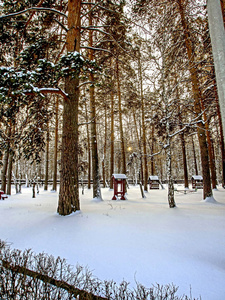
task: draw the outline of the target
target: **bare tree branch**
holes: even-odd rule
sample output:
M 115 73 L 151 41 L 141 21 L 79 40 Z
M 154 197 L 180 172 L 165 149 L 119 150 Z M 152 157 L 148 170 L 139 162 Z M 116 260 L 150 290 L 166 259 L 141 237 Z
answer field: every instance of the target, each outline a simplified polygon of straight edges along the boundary
M 86 84 L 93 84 L 95 82 L 91 81 L 86 81 L 88 82 L 85 82 L 79 85 L 78 88 L 79 88 Z
M 34 95 L 35 93 L 48 94 L 58 94 L 62 96 L 65 100 L 68 99 L 68 95 L 62 90 L 58 88 L 35 88 L 35 91 L 23 91 L 23 94 L 28 95 Z
M 13 13 L 6 15 L 0 16 L 0 19 L 8 18 L 23 14 L 30 11 L 47 11 L 55 13 L 60 15 L 66 18 L 67 18 L 67 15 L 57 10 L 49 8 L 41 7 L 31 7 L 33 8 L 29 8 L 19 12 Z
M 52 19 L 56 22 L 67 32 L 68 30 L 60 21 L 54 18 Z
M 100 48 L 96 48 L 87 46 L 83 46 L 80 48 L 85 49 L 90 49 L 98 51 L 102 51 L 107 52 L 111 54 L 112 54 L 111 51 L 110 51 L 106 49 Z
M 101 1 L 97 3 L 86 13 L 82 15 L 81 14 L 81 18 L 82 18 L 87 15 L 92 11 L 96 8 L 94 7 L 100 6 L 98 5 L 104 1 L 102 0 Z M 88 4 L 92 4 L 94 3 L 90 3 Z

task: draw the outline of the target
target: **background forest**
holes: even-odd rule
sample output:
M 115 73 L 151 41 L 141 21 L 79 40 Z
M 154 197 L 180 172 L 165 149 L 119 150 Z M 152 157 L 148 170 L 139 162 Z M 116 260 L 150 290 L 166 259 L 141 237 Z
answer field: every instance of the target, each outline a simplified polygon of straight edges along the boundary
M 184 182 L 186 189 L 192 175 L 202 175 L 204 184 L 203 191 L 203 199 L 213 196 L 212 191 L 219 184 L 225 185 L 225 156 L 223 132 L 208 25 L 206 2 L 198 0 L 138 0 L 134 1 L 116 0 L 89 1 L 89 2 L 57 0 L 27 0 L 23 1 L 7 0 L 0 2 L 1 15 L 0 20 L 0 148 L 1 190 L 10 195 L 12 181 L 18 182 L 17 193 L 23 180 L 42 181 L 46 191 L 50 182 L 54 191 L 60 181 L 58 214 L 67 215 L 80 209 L 79 192 L 78 187 L 82 180 L 93 190 L 93 198 L 102 199 L 100 185 L 112 187 L 112 173 L 125 173 L 130 182 L 141 183 L 147 192 L 149 175 L 157 175 L 162 182 L 168 182 L 168 201 L 170 207 L 175 207 L 173 182 Z M 224 1 L 220 3 L 224 14 Z

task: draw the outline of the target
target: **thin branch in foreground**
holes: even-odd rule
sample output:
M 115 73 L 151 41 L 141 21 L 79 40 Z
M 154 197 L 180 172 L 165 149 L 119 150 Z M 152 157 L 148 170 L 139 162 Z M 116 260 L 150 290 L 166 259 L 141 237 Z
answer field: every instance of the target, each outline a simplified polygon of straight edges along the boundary
M 78 295 L 81 299 L 102 300 L 107 300 L 107 298 L 101 297 L 77 288 L 76 288 L 72 285 L 71 285 L 64 281 L 55 279 L 45 274 L 42 274 L 38 272 L 36 272 L 25 267 L 17 265 L 12 265 L 7 261 L 2 259 L 2 263 L 3 267 L 14 272 L 19 273 L 32 278 L 40 280 L 44 282 L 52 285 L 58 288 L 64 289 L 65 290 L 77 297 Z

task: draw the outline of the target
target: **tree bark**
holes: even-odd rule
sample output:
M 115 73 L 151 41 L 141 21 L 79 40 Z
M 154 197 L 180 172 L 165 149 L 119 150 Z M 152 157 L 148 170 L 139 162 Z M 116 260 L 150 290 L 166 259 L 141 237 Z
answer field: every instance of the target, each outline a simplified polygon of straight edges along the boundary
M 87 103 L 85 98 L 85 109 L 86 123 L 87 139 L 87 148 L 88 164 L 88 189 L 91 189 L 91 151 L 90 140 L 89 127 L 88 120 Z
M 174 196 L 174 184 L 172 174 L 172 163 L 171 144 L 171 139 L 169 135 L 170 135 L 170 124 L 168 119 L 167 117 L 166 129 L 167 141 L 165 150 L 166 154 L 166 159 L 167 173 L 168 191 L 168 199 L 169 207 L 172 208 L 176 207 Z
M 52 190 L 55 191 L 57 190 L 57 168 L 58 150 L 58 118 L 59 102 L 58 95 L 56 95 L 55 110 L 55 128 L 54 145 L 54 157 L 53 174 L 53 185 Z
M 188 182 L 188 175 L 187 164 L 186 151 L 185 140 L 183 131 L 180 135 L 181 141 L 182 153 L 183 161 L 184 177 L 184 184 L 185 188 L 188 188 L 189 187 Z
M 152 124 L 151 137 L 151 142 L 152 140 L 151 149 L 151 154 L 155 153 L 154 152 L 154 127 Z M 154 157 L 152 154 L 151 159 L 151 174 L 154 175 L 155 175 L 155 164 Z
M 141 104 L 142 122 L 142 134 L 143 152 L 143 163 L 144 171 L 143 169 L 144 181 L 144 191 L 148 192 L 148 168 L 147 155 L 146 136 L 145 116 L 145 106 L 143 92 L 142 73 L 141 63 L 140 58 L 140 53 L 139 55 L 138 62 L 139 76 L 140 84 L 141 100 Z
M 218 91 L 219 100 L 222 119 L 223 127 L 223 133 L 225 139 L 225 35 L 223 17 L 220 0 L 207 0 L 207 8 L 208 16 L 209 30 L 211 39 L 213 56 L 214 60 L 216 79 Z
M 4 142 L 6 143 L 6 148 L 4 152 L 3 159 L 3 165 L 1 175 L 1 189 L 5 194 L 6 190 L 6 178 L 8 166 L 9 154 L 10 147 L 10 143 L 11 129 L 11 125 L 8 126 L 10 127 L 6 130 L 8 137 L 8 141 Z
M 180 136 L 182 152 L 183 163 L 184 177 L 184 186 L 187 190 L 189 188 L 188 179 L 188 173 L 187 162 L 186 151 L 186 147 L 184 131 L 182 131 L 181 130 Z M 176 90 L 176 96 L 178 100 L 180 97 L 180 93 L 178 87 L 178 82 L 176 74 L 175 76 L 175 82 L 177 87 Z M 182 130 L 182 118 L 180 108 L 178 114 L 179 114 L 179 118 L 180 128 Z
M 222 13 L 224 25 L 225 28 L 225 1 L 224 0 L 220 0 Z
M 58 210 L 59 215 L 68 215 L 77 210 L 80 210 L 79 195 L 78 168 L 78 113 L 79 91 L 79 74 L 72 77 L 68 76 L 65 81 L 65 91 L 68 96 L 66 100 L 63 103 L 63 118 L 61 164 L 60 187 Z M 81 14 L 81 0 L 68 0 L 68 20 L 67 45 L 67 51 L 69 52 L 80 51 L 80 36 L 81 22 L 80 18 Z
M 141 144 L 139 135 L 138 130 L 137 122 L 135 113 L 135 109 L 133 106 L 132 113 L 133 111 L 133 116 L 134 124 L 136 135 L 136 139 L 138 144 L 138 148 L 139 154 L 137 158 L 138 160 L 138 182 L 142 184 L 143 174 L 142 156 L 141 154 L 142 150 L 141 152 Z M 141 133 L 140 134 L 141 136 Z
M 182 25 L 184 32 L 186 49 L 187 51 L 190 75 L 192 84 L 192 88 L 194 100 L 194 110 L 196 115 L 199 119 L 198 127 L 197 130 L 200 149 L 201 157 L 201 161 L 203 181 L 203 199 L 213 196 L 211 185 L 208 149 L 206 139 L 204 122 L 203 124 L 200 117 L 202 112 L 201 107 L 201 103 L 202 97 L 201 95 L 199 81 L 197 76 L 196 69 L 194 63 L 194 52 L 192 48 L 190 36 L 190 30 L 189 30 L 185 15 L 184 13 L 183 0 L 177 0 L 178 5 L 181 18 Z
M 112 175 L 114 172 L 114 93 L 112 89 L 111 94 L 111 141 L 110 154 L 111 152 L 110 159 L 110 189 L 113 189 L 113 180 Z
M 96 110 L 95 97 L 94 78 L 94 74 L 90 72 L 89 79 L 92 83 L 89 90 L 90 94 L 90 111 L 91 125 L 90 123 L 91 131 L 91 138 L 92 160 L 92 170 L 93 190 L 93 198 L 96 199 L 102 200 L 100 184 L 99 164 L 98 153 L 97 139 L 96 118 Z M 89 32 L 89 46 L 93 48 L 93 32 L 91 29 Z M 92 61 L 94 58 L 94 51 L 91 49 L 89 49 L 89 59 Z M 92 12 L 90 12 L 89 15 L 89 26 L 92 27 Z M 91 9 L 91 5 L 89 5 L 89 9 Z
M 1 176 L 1 189 L 5 194 L 6 190 L 6 177 L 8 165 L 9 153 L 8 149 L 6 149 L 3 156 L 3 164 Z
M 106 185 L 106 177 L 107 179 L 106 172 L 106 167 L 107 169 L 106 164 L 107 160 L 106 158 L 107 150 L 106 152 L 107 146 L 107 113 L 106 104 L 104 108 L 105 114 L 105 132 L 104 136 L 105 136 L 103 152 L 102 168 L 103 176 L 102 174 L 103 182 L 103 186 L 105 189 Z
M 204 117 L 206 130 L 206 134 L 208 147 L 209 157 L 209 163 L 210 167 L 211 175 L 212 188 L 215 189 L 217 188 L 217 184 L 216 167 L 214 153 L 213 145 L 210 131 L 208 121 L 207 121 L 205 113 L 204 112 Z
M 195 174 L 192 175 L 198 175 L 198 170 L 197 161 L 195 147 L 193 136 L 192 137 L 192 142 L 193 154 L 194 164 Z
M 224 189 L 225 187 L 225 150 L 224 141 L 223 128 L 221 114 L 218 99 L 218 95 L 216 86 L 214 85 L 215 98 L 216 100 L 217 108 L 218 120 L 219 124 L 220 140 L 221 155 L 222 163 L 222 185 Z
M 174 187 L 172 175 L 172 165 L 171 160 L 172 162 L 171 153 L 171 147 L 169 144 L 166 149 L 166 156 L 167 172 L 168 190 L 168 199 L 169 207 L 172 208 L 176 207 L 175 201 L 174 198 Z
M 13 154 L 11 152 L 9 155 L 8 165 L 7 178 L 7 195 L 11 195 L 11 189 L 12 173 L 13 158 Z
M 120 82 L 119 65 L 118 58 L 116 61 L 116 66 L 117 84 L 118 104 L 119 118 L 119 120 L 120 135 L 121 143 L 121 151 L 122 165 L 122 173 L 125 174 L 126 174 L 126 160 L 125 143 L 123 129 L 122 116 L 122 112 L 121 95 Z
M 50 138 L 49 133 L 49 122 L 47 123 L 46 134 L 46 141 L 45 158 L 45 173 L 44 190 L 47 191 L 48 189 L 48 181 L 49 165 L 49 142 Z

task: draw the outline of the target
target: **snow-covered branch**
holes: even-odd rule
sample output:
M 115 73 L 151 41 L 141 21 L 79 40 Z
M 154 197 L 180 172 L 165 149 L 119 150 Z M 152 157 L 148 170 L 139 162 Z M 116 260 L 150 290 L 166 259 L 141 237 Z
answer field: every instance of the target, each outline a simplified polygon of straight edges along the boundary
M 68 95 L 62 90 L 58 88 L 38 88 L 34 87 L 36 88 L 32 91 L 24 91 L 22 92 L 26 95 L 33 95 L 34 93 L 49 94 L 58 94 L 64 97 L 64 99 L 67 99 L 68 97 Z
M 162 145 L 161 149 L 157 152 L 152 154 L 148 154 L 147 157 L 153 157 L 158 155 L 162 153 L 162 152 L 166 147 L 166 145 Z M 143 155 L 143 154 L 142 153 L 142 155 Z
M 84 85 L 89 84 L 93 84 L 95 82 L 91 81 L 86 81 L 88 82 L 84 82 L 78 86 L 78 88 L 82 87 Z
M 88 125 L 89 124 L 93 123 L 96 118 L 95 116 L 94 118 L 92 118 L 89 122 L 79 123 L 78 126 Z
M 94 25 L 90 26 L 81 26 L 81 29 L 86 29 L 86 30 L 90 29 L 99 28 L 107 28 L 111 26 L 109 25 Z
M 97 51 L 102 51 L 107 52 L 111 54 L 112 54 L 111 51 L 107 50 L 108 49 L 99 48 L 84 46 L 80 47 L 83 49 L 91 49 Z
M 67 15 L 57 10 L 51 8 L 39 7 L 34 7 L 26 9 L 25 10 L 9 14 L 1 16 L 0 15 L 0 19 L 8 18 L 23 14 L 30 11 L 47 11 L 55 13 L 64 17 L 67 18 Z
M 182 128 L 174 133 L 169 135 L 169 138 L 171 138 L 177 135 L 178 134 L 182 133 L 186 128 L 190 126 L 188 123 L 187 125 Z

